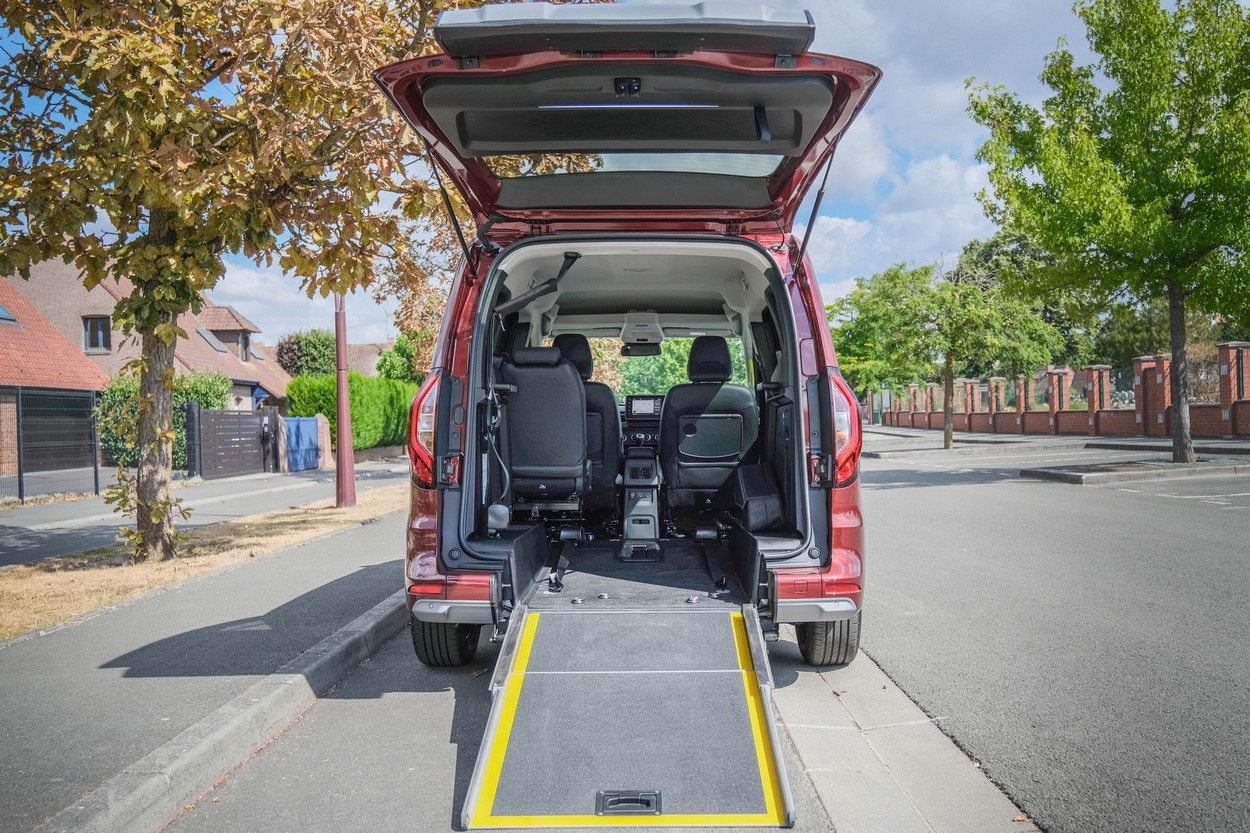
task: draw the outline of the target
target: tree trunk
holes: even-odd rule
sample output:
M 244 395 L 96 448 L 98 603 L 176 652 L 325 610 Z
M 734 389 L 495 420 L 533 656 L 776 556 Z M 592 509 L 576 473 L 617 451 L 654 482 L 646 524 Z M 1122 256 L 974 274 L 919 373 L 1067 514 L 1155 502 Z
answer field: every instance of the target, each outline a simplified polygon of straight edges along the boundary
M 946 356 L 943 376 L 944 382 L 944 400 L 943 404 L 944 422 L 944 449 L 953 449 L 953 426 L 954 374 L 954 355 L 948 351 Z
M 1185 315 L 1185 299 L 1183 291 L 1173 283 L 1168 285 L 1171 351 L 1172 355 L 1170 377 L 1172 416 L 1173 463 L 1193 463 L 1196 459 L 1192 440 L 1189 403 L 1189 378 L 1187 362 L 1187 339 Z
M 135 556 L 140 561 L 172 559 L 175 554 L 174 527 L 171 515 L 170 494 L 173 443 L 172 438 L 172 390 L 175 345 L 150 332 L 141 334 L 143 365 L 140 378 L 139 457 L 137 477 L 136 522 L 140 543 Z

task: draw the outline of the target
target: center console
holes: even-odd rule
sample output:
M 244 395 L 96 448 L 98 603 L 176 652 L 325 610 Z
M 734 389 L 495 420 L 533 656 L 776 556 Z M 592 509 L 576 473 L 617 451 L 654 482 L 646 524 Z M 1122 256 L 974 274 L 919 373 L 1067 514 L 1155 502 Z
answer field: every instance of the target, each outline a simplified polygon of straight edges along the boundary
M 626 446 L 643 446 L 658 447 L 658 438 L 662 408 L 664 397 L 660 395 L 631 395 L 626 398 L 626 405 L 623 423 L 623 433 Z
M 636 446 L 626 449 L 623 482 L 625 494 L 624 537 L 623 557 L 629 560 L 631 552 L 639 557 L 634 560 L 654 560 L 654 555 L 658 554 L 659 522 L 659 494 L 660 477 L 655 448 Z

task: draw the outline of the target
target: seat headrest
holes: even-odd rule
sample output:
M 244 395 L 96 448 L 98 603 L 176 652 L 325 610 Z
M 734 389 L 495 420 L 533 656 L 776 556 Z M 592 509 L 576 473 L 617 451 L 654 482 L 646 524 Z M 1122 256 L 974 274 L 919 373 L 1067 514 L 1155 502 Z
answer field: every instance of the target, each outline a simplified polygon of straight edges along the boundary
M 520 347 L 512 349 L 511 358 L 512 363 L 516 365 L 539 366 L 553 366 L 558 364 L 562 358 L 559 350 L 554 347 Z
M 691 382 L 725 382 L 730 379 L 732 372 L 732 365 L 726 339 L 719 336 L 699 336 L 692 344 L 688 361 L 688 376 Z
M 584 335 L 572 333 L 566 333 L 555 336 L 554 345 L 559 351 L 562 357 L 574 365 L 583 380 L 589 380 L 593 373 L 593 358 L 588 340 Z

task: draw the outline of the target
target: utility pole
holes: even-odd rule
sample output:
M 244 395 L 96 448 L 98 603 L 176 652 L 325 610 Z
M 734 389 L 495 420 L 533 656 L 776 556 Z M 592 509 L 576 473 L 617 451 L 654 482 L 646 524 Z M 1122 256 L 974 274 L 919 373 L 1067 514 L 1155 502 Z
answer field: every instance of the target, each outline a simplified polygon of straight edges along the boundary
M 356 506 L 354 462 L 347 366 L 347 345 L 344 294 L 335 293 L 335 312 L 337 404 L 336 437 L 337 446 L 336 463 L 336 507 L 340 508 Z

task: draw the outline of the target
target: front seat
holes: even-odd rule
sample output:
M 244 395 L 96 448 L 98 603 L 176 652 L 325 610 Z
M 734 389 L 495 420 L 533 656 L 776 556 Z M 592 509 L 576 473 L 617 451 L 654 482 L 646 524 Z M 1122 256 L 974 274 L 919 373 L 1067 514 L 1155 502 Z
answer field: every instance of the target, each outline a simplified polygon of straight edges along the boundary
M 572 363 L 580 375 L 585 393 L 587 453 L 591 465 L 590 484 L 585 506 L 591 510 L 616 507 L 616 481 L 621 465 L 622 432 L 619 413 L 614 393 L 606 384 L 588 381 L 593 373 L 593 358 L 587 337 L 580 334 L 567 333 L 556 336 L 553 343 L 564 359 Z
M 660 460 L 666 483 L 669 506 L 732 505 L 732 496 L 727 485 L 735 470 L 751 448 L 758 433 L 758 416 L 755 396 L 748 387 L 727 383 L 733 371 L 726 339 L 718 336 L 700 336 L 691 345 L 687 372 L 691 383 L 674 386 L 666 395 L 661 412 L 660 442 Z
M 556 348 L 514 348 L 510 355 L 500 366 L 500 379 L 516 387 L 507 397 L 504 413 L 512 493 L 515 497 L 538 503 L 565 500 L 583 495 L 587 487 L 585 396 L 580 376 L 572 364 L 564 360 Z

